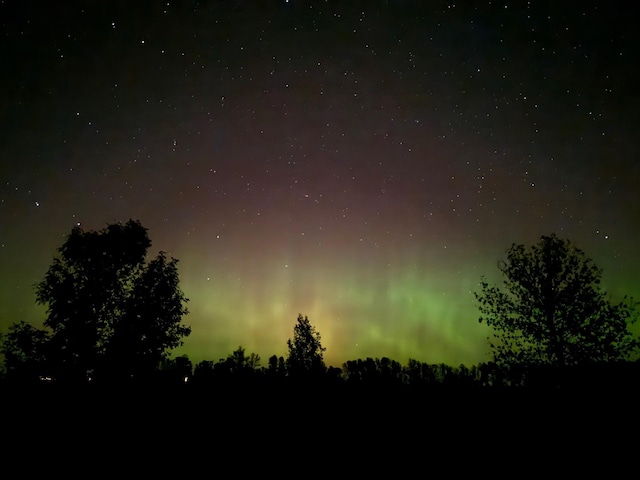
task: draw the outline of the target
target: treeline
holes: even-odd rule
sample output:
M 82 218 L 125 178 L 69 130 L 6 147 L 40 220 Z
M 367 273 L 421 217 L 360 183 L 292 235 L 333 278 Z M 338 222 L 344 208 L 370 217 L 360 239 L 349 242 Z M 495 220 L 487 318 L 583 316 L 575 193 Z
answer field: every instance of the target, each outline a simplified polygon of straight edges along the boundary
M 404 365 L 388 357 L 357 359 L 344 362 L 341 367 L 329 366 L 315 372 L 295 373 L 290 370 L 290 363 L 282 356 L 271 355 L 266 366 L 262 365 L 260 356 L 254 353 L 247 355 L 243 347 L 238 347 L 233 353 L 217 362 L 206 360 L 193 365 L 186 355 L 172 359 L 164 363 L 160 370 L 162 376 L 176 383 L 188 383 L 197 385 L 244 384 L 282 385 L 289 383 L 307 383 L 388 387 L 399 386 L 431 387 L 442 386 L 491 386 L 500 384 L 498 370 L 494 364 L 482 364 L 468 368 L 462 364 L 456 367 L 444 364 L 431 364 L 411 359 Z
M 259 355 L 254 353 L 246 354 L 245 349 L 240 346 L 232 353 L 217 361 L 205 360 L 193 365 L 187 354 L 165 361 L 158 371 L 156 381 L 166 385 L 182 385 L 195 388 L 213 389 L 257 387 L 275 390 L 292 386 L 306 385 L 321 388 L 346 387 L 344 388 L 421 391 L 540 390 L 623 391 L 635 389 L 640 373 L 640 360 L 599 363 L 561 368 L 544 365 L 535 366 L 527 365 L 504 367 L 492 362 L 484 362 L 469 366 L 462 364 L 454 366 L 443 363 L 429 363 L 410 358 L 406 364 L 386 357 L 347 360 L 341 367 L 329 366 L 316 374 L 294 375 L 289 371 L 286 357 L 272 355 L 264 366 Z
M 174 379 L 199 385 L 229 383 L 238 383 L 285 384 L 289 382 L 309 382 L 340 385 L 377 386 L 387 387 L 400 386 L 429 387 L 444 386 L 470 387 L 475 386 L 491 386 L 508 383 L 503 382 L 495 364 L 484 363 L 476 366 L 468 367 L 462 364 L 456 367 L 445 364 L 431 364 L 410 358 L 406 365 L 387 357 L 348 360 L 339 367 L 330 366 L 312 374 L 296 375 L 289 371 L 287 359 L 274 355 L 269 358 L 266 366 L 261 364 L 260 356 L 253 353 L 246 355 L 243 347 L 238 347 L 233 353 L 217 362 L 209 361 L 202 361 L 193 366 L 187 356 L 175 358 L 166 364 L 165 371 L 174 371 Z

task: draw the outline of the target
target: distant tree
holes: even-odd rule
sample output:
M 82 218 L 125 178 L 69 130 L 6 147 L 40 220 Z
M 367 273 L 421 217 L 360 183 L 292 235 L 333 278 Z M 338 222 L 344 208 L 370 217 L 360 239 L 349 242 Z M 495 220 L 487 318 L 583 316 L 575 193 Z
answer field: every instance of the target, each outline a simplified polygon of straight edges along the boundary
M 503 288 L 489 285 L 483 277 L 480 292 L 475 294 L 481 314 L 479 321 L 488 324 L 494 330 L 494 340 L 491 345 L 494 361 L 497 367 L 523 367 L 548 366 L 561 368 L 595 362 L 607 362 L 627 359 L 639 347 L 638 339 L 633 336 L 629 328 L 637 319 L 637 304 L 626 297 L 619 303 L 613 303 L 600 288 L 601 272 L 585 254 L 572 243 L 552 235 L 541 237 L 538 243 L 529 248 L 514 243 L 507 252 L 506 261 L 499 262 L 498 267 L 505 278 Z
M 407 365 L 404 367 L 404 371 L 406 378 L 406 382 L 410 385 L 418 387 L 419 386 L 431 386 L 436 383 L 436 379 L 434 371 L 428 363 L 418 361 L 410 358 Z
M 430 366 L 435 378 L 435 382 L 439 384 L 443 384 L 452 378 L 454 370 L 451 366 L 444 363 L 440 363 L 438 364 L 434 364 Z
M 259 355 L 255 353 L 252 352 L 246 360 L 245 363 L 249 369 L 256 371 L 260 370 L 261 364 L 261 359 Z
M 214 362 L 211 360 L 203 360 L 195 365 L 193 372 L 193 383 L 205 385 L 209 385 L 213 382 L 214 378 Z
M 379 359 L 376 358 L 376 362 L 378 366 L 378 371 L 381 377 L 381 381 L 386 385 L 392 384 L 393 385 L 404 384 L 403 371 L 402 365 L 398 362 L 387 357 L 383 357 Z
M 160 370 L 160 378 L 170 383 L 177 384 L 186 383 L 190 381 L 193 374 L 193 365 L 187 354 L 186 354 L 173 358 L 165 358 L 161 361 Z
M 47 345 L 49 340 L 49 332 L 39 329 L 23 321 L 11 325 L 7 333 L 0 334 L 0 353 L 4 358 L 4 364 L 5 374 L 8 379 L 24 381 L 35 381 L 46 372 Z
M 400 363 L 387 357 L 377 358 L 368 357 L 365 359 L 349 360 L 342 365 L 342 375 L 347 384 L 387 387 L 400 385 L 405 383 L 405 371 Z
M 327 370 L 326 375 L 328 381 L 330 385 L 340 385 L 344 383 L 344 378 L 342 369 L 337 367 L 329 366 Z
M 275 372 L 277 371 L 278 359 L 277 355 L 273 354 L 268 360 L 268 370 L 271 372 Z
M 274 354 L 269 358 L 268 363 L 268 373 L 271 375 L 284 376 L 286 373 L 286 364 L 283 356 L 278 357 Z
M 359 384 L 362 379 L 362 375 L 361 370 L 359 367 L 359 363 L 362 360 L 348 360 L 342 364 L 342 374 L 348 384 Z
M 448 377 L 445 377 L 444 382 L 447 386 L 452 387 L 462 387 L 467 388 L 471 387 L 475 385 L 475 376 L 474 374 L 475 370 L 473 371 L 463 364 L 461 364 L 456 368 L 452 368 L 449 373 Z
M 241 345 L 234 351 L 228 355 L 226 359 L 221 359 L 214 366 L 214 372 L 217 378 L 221 379 L 246 380 L 253 376 L 260 371 L 260 365 L 261 361 L 260 356 L 254 353 L 246 355 L 245 350 Z
M 476 370 L 476 381 L 480 386 L 487 387 L 502 387 L 508 384 L 507 367 L 498 365 L 492 361 L 490 362 L 482 362 L 477 365 Z
M 325 373 L 326 369 L 323 358 L 323 352 L 327 349 L 322 347 L 320 334 L 310 322 L 307 317 L 299 314 L 293 332 L 293 339 L 287 340 L 288 350 L 288 356 L 286 360 L 287 370 L 292 377 L 307 377 L 320 375 Z
M 361 377 L 364 382 L 371 385 L 375 385 L 379 381 L 380 373 L 379 368 L 379 364 L 375 359 L 371 357 L 367 357 L 364 361 L 358 360 L 358 363 L 361 370 Z
M 259 355 L 252 353 L 246 356 L 244 347 L 240 346 L 227 357 L 226 361 L 232 370 L 240 372 L 243 371 L 253 371 L 259 368 L 261 360 Z
M 89 371 L 101 375 L 136 376 L 148 374 L 159 368 L 161 361 L 168 358 L 170 350 L 182 344 L 182 339 L 190 334 L 191 329 L 180 322 L 188 312 L 185 305 L 188 301 L 180 290 L 176 259 L 167 259 L 163 252 L 146 264 L 145 259 L 151 243 L 146 230 L 138 221 L 129 220 L 126 224 L 112 224 L 99 231 L 85 231 L 78 227 L 73 228 L 43 279 L 36 287 L 37 302 L 47 306 L 47 317 L 43 325 L 51 330 L 49 363 L 54 366 L 58 377 L 84 379 Z

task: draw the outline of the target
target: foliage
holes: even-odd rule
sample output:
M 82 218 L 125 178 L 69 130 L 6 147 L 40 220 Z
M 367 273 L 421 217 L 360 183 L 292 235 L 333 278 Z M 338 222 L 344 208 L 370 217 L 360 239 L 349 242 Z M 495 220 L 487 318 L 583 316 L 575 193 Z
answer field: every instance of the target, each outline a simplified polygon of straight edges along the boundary
M 158 368 L 162 360 L 168 358 L 169 350 L 182 344 L 182 338 L 190 334 L 190 327 L 181 324 L 182 316 L 188 313 L 185 305 L 187 300 L 180 289 L 176 259 L 167 259 L 163 252 L 148 263 L 144 262 L 151 242 L 144 227 L 137 221 L 130 220 L 125 224 L 112 224 L 99 231 L 84 231 L 79 227 L 73 228 L 42 281 L 36 285 L 36 302 L 47 306 L 47 317 L 43 325 L 51 330 L 49 363 L 54 366 L 58 377 L 83 378 L 91 371 L 97 374 L 125 376 L 148 374 Z
M 174 358 L 163 358 L 159 367 L 159 377 L 163 379 L 166 383 L 171 383 L 175 385 L 187 382 L 193 375 L 193 365 L 187 354 L 182 355 Z
M 376 358 L 367 357 L 365 360 L 359 359 L 346 361 L 342 366 L 342 371 L 346 381 L 351 384 L 376 384 L 387 385 L 403 383 L 405 378 L 405 373 L 401 364 L 394 360 L 389 359 L 388 357 Z
M 483 276 L 480 292 L 475 293 L 481 314 L 480 321 L 493 328 L 495 341 L 491 345 L 494 360 L 498 366 L 540 367 L 547 366 L 562 368 L 596 362 L 607 362 L 627 359 L 639 346 L 628 327 L 637 320 L 636 304 L 626 297 L 619 303 L 613 303 L 600 286 L 602 272 L 584 253 L 569 241 L 552 236 L 541 236 L 538 243 L 529 248 L 514 243 L 507 252 L 506 261 L 501 261 L 498 266 L 504 277 L 504 288 L 489 285 Z
M 268 363 L 268 370 L 269 375 L 276 377 L 284 377 L 286 374 L 286 364 L 285 360 L 283 356 L 278 357 L 274 354 L 269 358 Z
M 324 374 L 326 370 L 323 358 L 323 352 L 327 349 L 322 347 L 320 334 L 310 322 L 308 318 L 299 314 L 295 325 L 293 339 L 287 340 L 288 350 L 288 355 L 286 362 L 288 373 L 293 377 L 306 377 Z
M 168 352 L 182 344 L 182 338 L 190 335 L 190 328 L 181 323 L 181 317 L 187 313 L 184 304 L 186 300 L 178 285 L 177 259 L 168 260 L 162 251 L 140 273 L 126 299 L 122 317 L 116 325 L 109 345 L 110 349 L 106 358 L 113 365 L 117 365 L 123 370 L 137 369 L 136 373 L 144 373 L 154 370 L 160 361 L 167 358 Z
M 46 372 L 46 351 L 49 338 L 48 332 L 34 327 L 24 321 L 20 321 L 11 325 L 7 334 L 0 334 L 0 353 L 4 358 L 4 365 L 7 377 L 13 379 L 19 379 L 27 381 L 35 381 Z
M 259 354 L 252 353 L 247 356 L 245 350 L 241 345 L 236 350 L 229 354 L 226 359 L 222 359 L 215 365 L 214 369 L 219 373 L 223 373 L 227 375 L 248 375 L 252 374 L 259 369 L 261 360 Z

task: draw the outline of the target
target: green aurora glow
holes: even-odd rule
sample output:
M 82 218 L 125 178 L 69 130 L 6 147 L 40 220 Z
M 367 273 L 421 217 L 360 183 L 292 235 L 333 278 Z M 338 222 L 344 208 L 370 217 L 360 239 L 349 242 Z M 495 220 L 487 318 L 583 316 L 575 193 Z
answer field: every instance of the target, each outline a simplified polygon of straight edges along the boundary
M 78 223 L 88 230 L 133 217 L 150 230 L 152 256 L 161 250 L 178 259 L 182 288 L 189 300 L 191 335 L 174 354 L 187 354 L 193 362 L 223 359 L 240 345 L 266 360 L 272 355 L 284 356 L 298 313 L 305 314 L 321 334 L 327 363 L 337 366 L 350 359 L 372 357 L 470 365 L 489 360 L 488 330 L 478 319 L 473 293 L 483 275 L 500 282 L 496 264 L 512 243 L 534 244 L 540 236 L 553 233 L 576 242 L 603 270 L 603 287 L 617 299 L 626 293 L 640 299 L 639 220 L 640 124 L 637 120 L 638 31 L 633 19 L 600 2 L 581 2 L 580 8 L 535 2 L 510 8 L 491 2 L 447 8 L 437 2 L 356 2 L 352 5 L 293 1 L 238 7 L 232 2 L 191 2 L 187 4 L 131 2 L 104 7 L 9 1 L 0 5 L 0 59 L 7 74 L 1 77 L 0 129 L 0 332 L 21 319 L 40 326 L 45 308 L 36 305 L 33 284 L 41 280 L 65 235 Z

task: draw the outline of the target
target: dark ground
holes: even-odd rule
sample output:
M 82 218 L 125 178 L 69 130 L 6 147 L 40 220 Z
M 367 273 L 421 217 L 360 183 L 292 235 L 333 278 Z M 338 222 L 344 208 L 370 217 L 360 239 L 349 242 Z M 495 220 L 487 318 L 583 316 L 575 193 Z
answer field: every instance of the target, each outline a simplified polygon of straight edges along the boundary
M 637 398 L 629 392 L 574 392 L 473 389 L 450 391 L 414 391 L 406 389 L 280 388 L 199 389 L 157 387 L 116 389 L 84 388 L 36 388 L 2 391 L 3 454 L 6 465 L 14 464 L 25 477 L 40 470 L 74 472 L 85 478 L 113 472 L 168 476 L 202 465 L 213 476 L 244 476 L 272 471 L 280 476 L 315 478 L 325 471 L 399 478 L 437 472 L 439 478 L 468 470 L 513 478 L 532 475 L 537 471 L 576 475 L 579 471 L 607 473 L 607 478 L 616 478 L 615 472 L 633 460 L 630 454 L 637 451 Z

